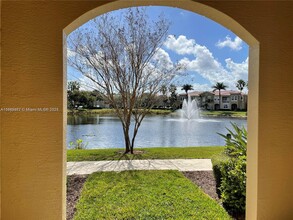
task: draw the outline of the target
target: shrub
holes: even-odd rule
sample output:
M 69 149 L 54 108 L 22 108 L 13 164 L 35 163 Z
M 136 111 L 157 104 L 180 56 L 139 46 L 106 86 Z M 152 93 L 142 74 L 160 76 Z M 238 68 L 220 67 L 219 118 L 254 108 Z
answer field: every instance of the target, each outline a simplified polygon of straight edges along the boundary
M 222 134 L 218 134 L 221 136 L 225 139 L 226 143 L 225 149 L 225 153 L 229 156 L 235 158 L 237 158 L 241 156 L 246 156 L 247 140 L 247 132 L 245 128 L 244 127 L 240 128 L 236 125 L 238 124 L 231 123 L 231 124 L 233 127 L 234 131 L 230 130 L 231 129 L 225 128 L 227 129 L 229 133 L 226 135 Z
M 73 141 L 68 145 L 70 145 L 70 149 L 76 149 L 74 150 L 81 149 L 86 149 L 88 143 L 86 144 L 84 144 L 82 139 L 77 139 L 74 143 Z
M 221 194 L 221 193 L 219 189 L 221 184 L 222 175 L 221 170 L 221 164 L 230 159 L 231 158 L 226 155 L 223 151 L 221 154 L 214 155 L 212 158 L 213 170 L 214 175 L 215 177 L 217 190 L 217 194 L 218 194 L 220 198 Z
M 225 153 L 228 157 L 228 160 L 222 161 L 218 166 L 216 171 L 221 173 L 217 175 L 221 177 L 219 188 L 223 204 L 228 211 L 233 214 L 241 214 L 245 213 L 246 189 L 246 159 L 247 137 L 247 132 L 245 128 L 239 128 L 236 124 L 232 124 L 234 131 L 227 129 L 229 133 L 226 135 L 220 134 L 226 141 Z
M 238 158 L 231 158 L 230 160 L 223 162 L 220 168 L 221 176 L 221 183 L 219 188 L 224 207 L 231 213 L 236 214 L 245 213 L 246 197 L 246 156 L 242 156 Z

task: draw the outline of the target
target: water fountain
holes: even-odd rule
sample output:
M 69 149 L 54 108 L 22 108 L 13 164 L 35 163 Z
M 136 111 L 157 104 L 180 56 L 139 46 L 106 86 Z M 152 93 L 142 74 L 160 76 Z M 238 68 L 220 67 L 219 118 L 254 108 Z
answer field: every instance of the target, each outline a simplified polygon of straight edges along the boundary
M 194 119 L 198 119 L 199 117 L 199 111 L 196 100 L 191 100 L 191 98 L 189 94 L 188 96 L 188 100 L 184 99 L 182 106 L 182 110 L 181 108 L 180 113 L 181 119 L 185 119 L 189 120 Z

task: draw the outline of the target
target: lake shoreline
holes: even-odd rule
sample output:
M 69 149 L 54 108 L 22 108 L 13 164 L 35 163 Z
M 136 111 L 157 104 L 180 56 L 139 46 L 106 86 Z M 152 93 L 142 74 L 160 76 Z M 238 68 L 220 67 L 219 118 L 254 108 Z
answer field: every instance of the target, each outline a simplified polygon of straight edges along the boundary
M 247 119 L 247 112 L 239 111 L 201 111 L 200 119 L 201 118 L 228 118 L 243 119 Z M 86 109 L 82 110 L 67 110 L 67 115 L 111 115 L 111 116 L 115 115 L 115 110 L 113 109 Z M 175 111 L 164 109 L 151 109 L 149 113 L 146 115 L 171 115 L 177 112 Z

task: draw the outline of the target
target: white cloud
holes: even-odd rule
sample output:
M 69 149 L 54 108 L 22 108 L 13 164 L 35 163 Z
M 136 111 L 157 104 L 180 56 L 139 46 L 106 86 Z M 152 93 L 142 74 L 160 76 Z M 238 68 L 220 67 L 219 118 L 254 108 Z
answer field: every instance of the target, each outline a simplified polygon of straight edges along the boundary
M 92 91 L 96 89 L 98 90 L 99 88 L 96 83 L 95 83 L 87 77 L 83 75 L 76 81 L 80 82 L 80 90 L 88 91 Z
M 210 91 L 211 90 L 211 86 L 208 84 L 204 84 L 194 83 L 196 84 L 192 84 L 194 92 L 195 91 Z
M 187 39 L 186 36 L 181 35 L 176 39 L 174 35 L 169 35 L 169 36 L 164 44 L 168 49 L 172 50 L 178 54 L 181 55 L 193 55 L 197 58 L 195 59 L 190 62 L 187 58 L 183 58 L 180 62 L 190 68 L 194 71 L 214 69 L 220 68 L 221 64 L 213 57 L 213 55 L 206 46 L 203 46 L 196 43 L 194 39 Z
M 153 58 L 158 64 L 158 68 L 165 68 L 169 70 L 173 68 L 173 62 L 172 62 L 170 57 L 168 53 L 164 50 L 160 48 L 159 48 Z
M 194 39 L 188 39 L 184 36 L 180 35 L 176 40 L 176 36 L 170 35 L 167 39 L 165 43 L 166 48 L 175 52 L 180 55 L 193 55 L 195 59 L 190 59 L 186 57 L 182 58 L 179 63 L 184 65 L 187 71 L 194 72 L 198 74 L 210 83 L 210 85 L 207 84 L 200 86 L 200 84 L 195 84 L 194 88 L 200 90 L 210 90 L 212 85 L 213 85 L 217 82 L 222 82 L 228 86 L 228 89 L 232 90 L 236 89 L 235 85 L 238 79 L 242 79 L 246 81 L 248 74 L 248 58 L 241 63 L 236 63 L 230 58 L 225 60 L 226 64 L 225 68 L 217 59 L 215 59 L 211 51 L 205 46 L 197 44 Z
M 176 39 L 177 38 L 173 35 L 169 35 L 167 39 L 164 44 L 166 47 L 167 48 L 174 51 L 178 54 L 182 55 L 187 54 L 193 54 L 194 52 L 195 46 L 197 45 L 194 39 L 187 39 L 186 36 L 181 35 Z
M 236 63 L 230 58 L 229 58 L 225 60 L 226 64 L 226 68 L 238 79 L 242 79 L 247 80 L 248 74 L 248 58 L 244 61 L 240 63 Z
M 221 41 L 219 40 L 216 44 L 216 46 L 220 48 L 229 47 L 230 49 L 238 51 L 242 49 L 242 45 L 241 47 L 243 41 L 242 41 L 237 35 L 233 41 L 229 36 L 226 36 L 225 40 Z

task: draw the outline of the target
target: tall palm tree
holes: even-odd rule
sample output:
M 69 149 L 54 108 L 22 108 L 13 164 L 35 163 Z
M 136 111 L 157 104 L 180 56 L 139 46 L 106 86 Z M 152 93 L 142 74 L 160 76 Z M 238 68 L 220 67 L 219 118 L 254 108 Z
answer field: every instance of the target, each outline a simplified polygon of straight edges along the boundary
M 244 80 L 240 79 L 239 81 L 238 79 L 236 86 L 239 90 L 242 94 L 242 91 L 246 85 L 246 82 Z
M 243 106 L 243 98 L 242 91 L 246 85 L 247 87 L 248 85 L 248 81 L 247 84 L 244 80 L 240 79 L 239 81 L 238 79 L 236 86 L 241 93 L 240 95 L 241 95 L 240 107 L 242 110 Z
M 224 83 L 217 82 L 214 86 L 211 87 L 215 90 L 213 90 L 214 93 L 217 89 L 219 92 L 219 108 L 221 108 L 221 90 L 227 90 L 225 89 L 229 86 L 224 85 Z
M 188 92 L 189 90 L 193 90 L 193 86 L 189 84 L 185 84 L 183 85 L 181 90 L 184 90 L 186 92 L 186 96 L 188 96 Z

